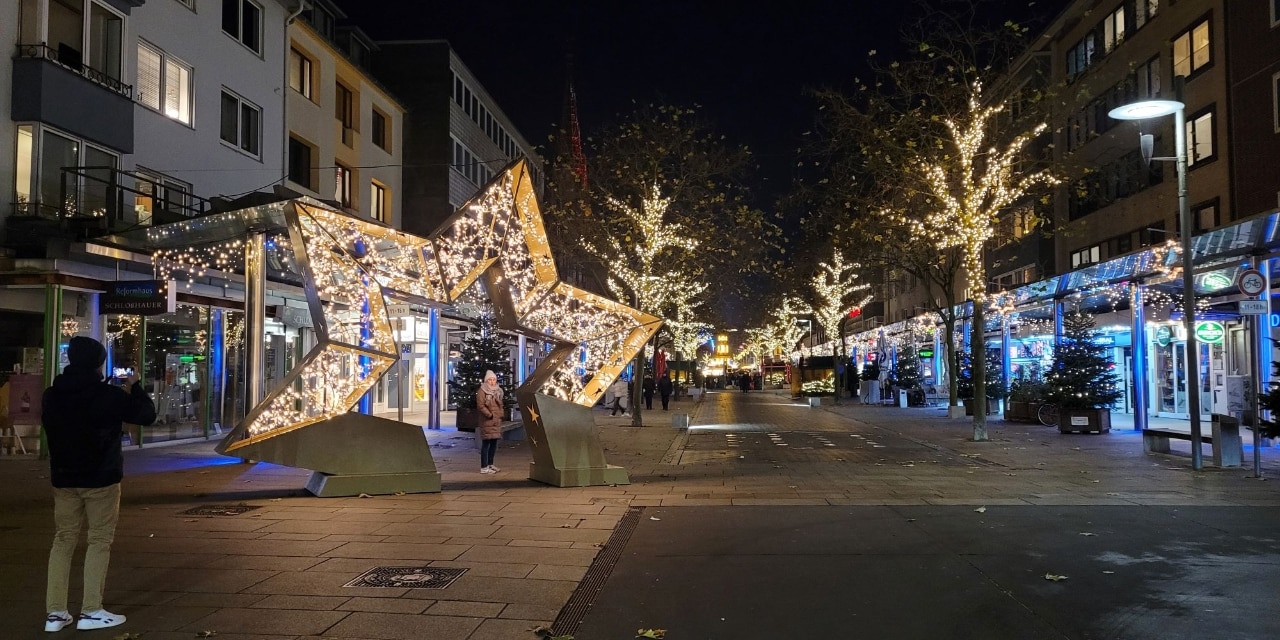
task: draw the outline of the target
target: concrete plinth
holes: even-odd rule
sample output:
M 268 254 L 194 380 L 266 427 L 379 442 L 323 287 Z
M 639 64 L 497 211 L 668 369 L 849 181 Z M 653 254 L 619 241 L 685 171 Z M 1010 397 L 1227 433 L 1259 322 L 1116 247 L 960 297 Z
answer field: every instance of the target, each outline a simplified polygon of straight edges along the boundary
M 441 475 L 437 472 L 412 473 L 336 475 L 318 472 L 313 472 L 306 485 L 306 490 L 319 497 L 348 497 L 362 494 L 375 495 L 389 495 L 399 493 L 432 493 L 441 491 Z

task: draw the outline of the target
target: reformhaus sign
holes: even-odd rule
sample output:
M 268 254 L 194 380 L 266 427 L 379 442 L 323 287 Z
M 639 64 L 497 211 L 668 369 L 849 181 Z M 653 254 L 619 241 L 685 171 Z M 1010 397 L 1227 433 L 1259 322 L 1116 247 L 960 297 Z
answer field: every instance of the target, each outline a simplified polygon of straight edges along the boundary
M 171 281 L 145 280 L 111 282 L 107 284 L 107 290 L 99 296 L 99 314 L 134 315 L 157 315 L 174 312 L 176 307 L 176 287 L 171 286 Z

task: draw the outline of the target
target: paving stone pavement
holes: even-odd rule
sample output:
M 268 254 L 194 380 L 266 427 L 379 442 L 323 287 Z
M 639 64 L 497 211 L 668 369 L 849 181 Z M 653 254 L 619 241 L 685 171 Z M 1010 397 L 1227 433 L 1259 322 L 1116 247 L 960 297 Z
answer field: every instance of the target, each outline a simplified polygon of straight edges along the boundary
M 481 475 L 473 435 L 450 430 L 427 432 L 445 487 L 440 494 L 319 499 L 302 491 L 308 471 L 218 456 L 211 441 L 127 452 L 122 510 L 107 588 L 107 607 L 130 617 L 123 628 L 66 634 L 92 639 L 141 632 L 147 640 L 188 639 L 203 631 L 216 631 L 219 640 L 297 638 L 476 640 L 534 638 L 532 629 L 552 623 L 629 507 L 804 505 L 1201 505 L 1280 506 L 1280 486 L 1252 478 L 1249 468 L 1191 470 L 1184 442 L 1181 455 L 1144 455 L 1137 434 L 1063 435 L 1045 427 L 991 422 L 989 442 L 971 442 L 968 423 L 947 420 L 941 411 L 842 405 L 809 408 L 777 392 L 710 392 L 701 403 L 676 402 L 672 412 L 644 412 L 646 427 L 629 427 L 631 419 L 594 410 L 608 462 L 628 468 L 633 484 L 618 487 L 554 488 L 527 481 L 528 450 L 523 442 L 502 442 L 496 457 L 501 473 Z M 0 613 L 7 621 L 0 638 L 58 637 L 41 631 L 47 554 L 53 529 L 47 464 L 30 456 L 0 456 Z M 446 589 L 344 586 L 376 566 L 467 569 Z M 257 507 L 240 515 L 200 516 L 183 513 L 201 505 L 242 505 Z M 672 430 L 670 413 L 692 413 L 693 428 Z M 1265 449 L 1264 472 L 1278 474 L 1280 452 Z M 73 575 L 73 604 L 78 597 L 78 575 Z

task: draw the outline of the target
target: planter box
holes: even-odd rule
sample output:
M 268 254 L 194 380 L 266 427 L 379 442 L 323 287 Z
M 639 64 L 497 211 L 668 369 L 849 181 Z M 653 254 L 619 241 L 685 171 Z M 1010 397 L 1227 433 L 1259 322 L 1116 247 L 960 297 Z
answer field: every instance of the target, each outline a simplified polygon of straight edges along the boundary
M 961 419 L 965 418 L 967 412 L 965 406 L 948 406 L 948 418 L 953 419 Z
M 1087 432 L 1108 433 L 1111 427 L 1110 414 L 1109 409 L 1061 409 L 1059 420 L 1059 429 L 1061 433 Z
M 1009 401 L 1006 406 L 1005 419 L 1012 421 L 1027 421 L 1033 419 L 1030 413 L 1030 403 L 1021 401 Z
M 458 431 L 474 432 L 478 426 L 479 418 L 479 410 L 472 408 L 460 408 L 456 409 L 456 427 Z
M 820 396 L 808 396 L 807 399 L 808 405 L 811 407 L 817 407 L 821 405 L 822 397 Z
M 968 398 L 963 400 L 964 407 L 966 416 L 974 416 L 974 406 L 975 400 L 971 398 Z M 995 414 L 998 401 L 988 398 L 987 401 L 987 415 Z

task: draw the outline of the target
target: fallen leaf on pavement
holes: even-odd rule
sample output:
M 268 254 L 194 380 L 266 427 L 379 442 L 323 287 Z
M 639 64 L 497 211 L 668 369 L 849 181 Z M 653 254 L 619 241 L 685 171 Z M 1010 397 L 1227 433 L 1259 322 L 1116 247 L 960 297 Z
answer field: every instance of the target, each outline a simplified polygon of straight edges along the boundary
M 665 638 L 666 630 L 662 629 L 638 629 L 636 638 L 641 638 L 660 639 Z
M 270 500 L 273 502 L 278 502 L 282 501 L 282 498 L 274 498 Z
M 196 633 L 196 638 L 208 638 L 213 637 L 217 635 L 217 631 L 211 631 L 205 630 L 207 631 L 201 631 Z
M 124 633 L 113 637 L 112 640 L 140 640 L 142 635 L 134 633 Z
M 655 521 L 660 521 L 661 519 L 657 517 L 652 517 L 651 515 L 650 520 Z
M 357 498 L 369 498 L 373 497 L 369 494 L 365 493 L 360 493 Z
M 406 492 L 400 491 L 394 493 L 395 496 L 402 496 L 406 495 Z
M 185 519 L 184 522 L 193 523 L 199 521 L 196 519 Z
M 1104 574 L 1113 574 L 1116 572 L 1108 570 L 1105 570 L 1101 572 Z
M 1078 535 L 1089 537 L 1095 536 L 1096 534 L 1088 532 L 1082 532 Z
M 1068 577 L 1064 575 L 1053 574 L 1051 573 L 1045 573 L 1045 579 L 1049 581 L 1059 582 L 1068 579 Z
M 985 505 L 974 510 L 976 512 L 981 513 L 985 513 L 987 509 L 986 509 Z

